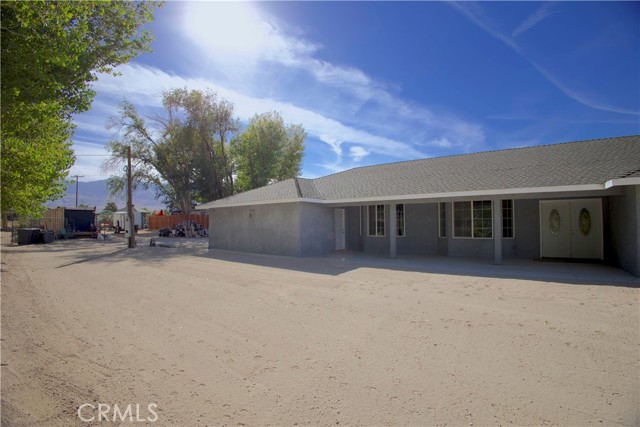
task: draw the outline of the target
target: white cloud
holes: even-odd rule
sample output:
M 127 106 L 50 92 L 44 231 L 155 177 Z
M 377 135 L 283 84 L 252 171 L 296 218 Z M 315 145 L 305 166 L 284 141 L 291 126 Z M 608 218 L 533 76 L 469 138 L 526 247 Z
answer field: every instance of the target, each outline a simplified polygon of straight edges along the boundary
M 247 2 L 188 2 L 183 18 L 183 31 L 208 59 L 224 66 L 225 74 L 229 77 L 245 76 L 255 72 L 262 62 L 270 62 L 307 71 L 320 82 L 341 87 L 358 87 L 372 85 L 371 79 L 361 71 L 354 68 L 337 66 L 314 58 L 313 55 L 322 47 L 318 44 L 300 37 L 291 36 L 285 32 L 272 16 L 267 16 L 254 5 Z
M 424 157 L 424 153 L 418 151 L 409 144 L 352 127 L 314 111 L 299 107 L 290 103 L 279 101 L 269 98 L 259 98 L 244 94 L 201 78 L 187 78 L 169 74 L 157 69 L 133 64 L 128 64 L 117 68 L 121 74 L 118 78 L 103 74 L 95 86 L 97 91 L 102 94 L 118 93 L 118 98 L 112 101 L 118 103 L 120 98 L 124 97 L 130 100 L 138 107 L 144 106 L 154 108 L 160 105 L 160 91 L 176 87 L 184 87 L 202 90 L 211 89 L 235 105 L 235 113 L 245 122 L 257 112 L 272 111 L 280 111 L 288 123 L 302 123 L 309 134 L 326 143 L 339 157 L 342 152 L 341 147 L 342 143 L 355 143 L 366 147 L 371 152 L 398 158 L 409 158 Z M 110 107 L 110 116 L 115 108 Z M 122 80 L 127 80 L 124 85 Z
M 430 144 L 432 145 L 443 148 L 451 148 L 453 145 L 449 139 L 444 137 L 431 141 Z
M 351 147 L 350 148 L 350 155 L 353 160 L 353 161 L 358 162 L 362 160 L 362 159 L 370 154 L 367 150 L 360 146 L 353 146 Z
M 196 44 L 206 49 L 211 57 L 223 56 L 227 59 L 249 58 L 256 59 L 267 58 L 283 62 L 287 62 L 299 55 L 306 55 L 316 50 L 318 46 L 300 39 L 286 36 L 274 21 L 269 22 L 262 18 L 255 6 L 247 2 L 189 2 L 183 17 L 183 32 Z
M 286 23 L 279 23 L 272 17 L 267 16 L 251 3 L 205 2 L 184 2 L 181 30 L 196 47 L 192 54 L 196 58 L 188 76 L 169 73 L 155 67 L 138 65 L 134 62 L 120 67 L 121 77 L 101 76 L 94 86 L 99 95 L 91 112 L 78 116 L 78 130 L 102 135 L 106 142 L 109 138 L 104 128 L 108 118 L 117 113 L 117 106 L 124 97 L 146 114 L 159 112 L 162 91 L 178 87 L 203 90 L 210 89 L 234 104 L 236 115 L 245 122 L 256 113 L 273 110 L 281 112 L 287 123 L 302 123 L 310 136 L 324 143 L 335 158 L 335 162 L 322 164 L 326 171 L 345 170 L 354 160 L 383 161 L 388 158 L 402 160 L 426 157 L 429 153 L 421 150 L 464 148 L 484 143 L 484 132 L 481 126 L 452 115 L 436 112 L 423 105 L 407 101 L 390 92 L 388 84 L 374 80 L 361 70 L 320 60 L 315 56 L 322 46 L 301 36 L 298 30 L 294 36 L 285 32 Z M 350 147 L 343 157 L 344 145 Z M 309 165 L 318 165 L 310 159 Z M 184 49 L 193 49 L 187 44 Z
M 269 16 L 249 3 L 195 3 L 189 3 L 184 16 L 184 30 L 199 48 L 201 53 L 229 78 L 221 84 L 245 94 L 264 91 L 265 85 L 276 85 L 279 80 L 288 81 L 285 76 L 302 72 L 307 78 L 308 83 L 301 92 L 308 95 L 303 99 L 288 83 L 274 91 L 282 98 L 329 118 L 360 127 L 365 126 L 372 132 L 390 135 L 398 135 L 398 128 L 409 128 L 408 135 L 414 134 L 416 127 L 429 133 L 429 139 L 446 134 L 454 146 L 482 142 L 485 137 L 479 126 L 454 117 L 435 113 L 423 105 L 411 104 L 388 91 L 388 83 L 376 81 L 357 68 L 333 64 L 319 59 L 314 55 L 323 47 L 319 44 L 301 37 L 299 33 L 294 36 L 287 33 L 274 17 Z M 229 49 L 225 42 L 238 38 L 240 46 Z M 385 129 L 385 123 L 392 123 L 393 129 Z M 225 24 L 216 25 L 218 19 L 225 19 Z M 264 76 L 266 72 L 268 78 L 255 79 L 256 75 Z

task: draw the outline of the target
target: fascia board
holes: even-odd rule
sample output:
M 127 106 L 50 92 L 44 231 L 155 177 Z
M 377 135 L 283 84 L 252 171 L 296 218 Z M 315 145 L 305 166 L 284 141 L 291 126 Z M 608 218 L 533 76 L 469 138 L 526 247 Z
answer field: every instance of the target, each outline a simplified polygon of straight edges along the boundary
M 400 195 L 345 199 L 329 200 L 321 201 L 325 204 L 336 204 L 383 201 L 406 200 L 441 199 L 448 198 L 462 198 L 486 196 L 494 196 L 520 194 L 549 193 L 566 192 L 604 190 L 603 184 L 587 184 L 585 185 L 574 185 L 564 186 L 542 187 L 512 188 L 502 189 L 477 190 L 467 191 L 418 194 Z
M 593 191 L 601 190 L 609 188 L 602 184 L 585 184 L 583 185 L 574 185 L 539 187 L 511 188 L 449 192 L 416 194 L 384 196 L 362 197 L 357 198 L 324 200 L 320 199 L 300 198 L 248 202 L 211 204 L 200 205 L 198 208 L 203 209 L 208 209 L 262 205 L 286 203 L 311 203 L 327 205 L 336 204 L 349 204 L 390 201 L 399 200 L 420 200 L 452 198 L 461 198 L 495 196 L 520 194 L 551 193 L 570 192 Z M 636 180 L 637 178 L 625 178 Z M 630 183 L 625 185 L 634 185 Z
M 606 182 L 605 185 L 605 189 L 607 189 L 618 186 L 635 185 L 640 185 L 640 177 L 629 177 L 627 178 L 620 178 L 612 179 Z

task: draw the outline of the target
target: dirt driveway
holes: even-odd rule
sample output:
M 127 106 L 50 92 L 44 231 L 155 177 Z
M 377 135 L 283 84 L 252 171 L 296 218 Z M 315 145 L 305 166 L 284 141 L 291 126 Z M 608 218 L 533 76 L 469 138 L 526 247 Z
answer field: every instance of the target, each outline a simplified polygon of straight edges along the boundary
M 120 241 L 74 240 L 45 245 L 2 247 L 2 426 L 120 425 L 188 426 L 239 425 L 640 425 L 639 335 L 640 292 L 638 288 L 438 274 L 400 269 L 364 267 L 334 259 L 293 259 L 210 251 L 202 248 L 139 247 L 128 251 Z

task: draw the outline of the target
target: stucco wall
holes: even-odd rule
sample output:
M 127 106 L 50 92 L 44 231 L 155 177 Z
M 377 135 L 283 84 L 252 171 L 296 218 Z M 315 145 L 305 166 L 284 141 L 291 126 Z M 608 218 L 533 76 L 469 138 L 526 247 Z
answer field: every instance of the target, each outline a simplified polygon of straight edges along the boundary
M 317 204 L 305 203 L 299 204 L 300 226 L 300 255 L 304 256 L 308 256 L 328 254 L 335 251 L 335 210 Z M 348 232 L 349 223 L 345 211 L 345 226 Z
M 484 258 L 488 258 L 493 257 L 494 252 L 494 243 L 493 239 L 454 238 L 450 237 L 448 243 L 448 255 L 451 256 L 465 257 Z
M 625 188 L 623 196 L 613 196 L 608 198 L 608 232 L 605 238 L 605 257 L 626 270 L 637 276 L 640 276 L 640 226 L 639 222 L 640 214 L 640 186 L 629 186 Z
M 438 218 L 437 203 L 432 203 L 428 204 L 405 204 L 405 236 L 397 238 L 397 253 L 400 255 L 404 254 L 411 255 L 435 255 L 437 252 Z
M 285 204 L 259 205 L 248 207 L 238 207 L 210 209 L 209 246 L 213 248 L 281 255 L 299 256 L 301 254 L 300 247 L 300 222 L 299 205 L 294 203 Z
M 539 200 L 535 199 L 524 199 L 522 200 L 514 200 L 514 218 L 515 234 L 514 238 L 504 238 L 502 242 L 503 254 L 504 258 L 524 258 L 531 259 L 540 257 L 540 235 Z
M 223 249 L 293 256 L 308 256 L 332 253 L 335 249 L 335 209 L 308 203 L 288 203 L 247 207 L 221 208 L 210 210 L 210 247 Z M 494 239 L 453 238 L 452 227 L 451 203 L 447 201 L 447 238 L 438 238 L 438 203 L 405 204 L 405 218 L 406 236 L 397 238 L 397 254 L 440 255 L 491 258 L 494 253 Z M 640 227 L 638 223 L 640 215 L 640 186 L 627 186 L 622 194 L 608 197 L 603 205 L 605 236 L 605 255 L 607 259 L 640 277 Z M 539 213 L 539 199 L 534 199 L 514 200 L 515 238 L 503 238 L 502 245 L 504 257 L 536 258 L 540 256 Z M 366 205 L 362 209 L 362 217 L 358 206 L 345 208 L 346 249 L 381 255 L 388 255 L 390 226 L 389 205 L 385 205 L 385 237 L 372 237 L 367 235 L 367 216 Z

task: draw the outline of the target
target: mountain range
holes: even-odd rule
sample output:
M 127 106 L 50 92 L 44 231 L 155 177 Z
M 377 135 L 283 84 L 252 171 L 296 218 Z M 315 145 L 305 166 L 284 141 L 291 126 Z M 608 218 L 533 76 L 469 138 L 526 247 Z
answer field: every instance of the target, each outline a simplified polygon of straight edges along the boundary
M 95 206 L 98 211 L 102 210 L 107 202 L 112 201 L 116 204 L 119 209 L 126 208 L 126 192 L 117 197 L 110 197 L 106 180 L 84 182 L 80 181 L 78 185 L 78 205 Z M 156 200 L 156 188 L 152 184 L 147 191 L 141 188 L 134 191 L 133 196 L 133 203 L 136 208 L 144 208 L 150 211 L 164 209 L 166 208 L 160 200 Z M 47 203 L 47 207 L 55 207 L 59 206 L 70 207 L 76 205 L 76 184 L 69 184 L 65 196 L 55 201 Z

